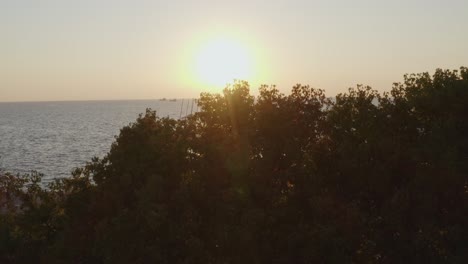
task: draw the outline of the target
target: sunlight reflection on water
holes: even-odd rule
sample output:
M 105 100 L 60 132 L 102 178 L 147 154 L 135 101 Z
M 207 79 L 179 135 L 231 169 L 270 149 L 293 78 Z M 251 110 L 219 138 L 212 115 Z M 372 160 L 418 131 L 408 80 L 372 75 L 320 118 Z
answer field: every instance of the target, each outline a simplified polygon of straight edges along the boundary
M 134 101 L 95 101 L 73 102 L 37 102 L 15 103 L 0 103 L 0 169 L 15 173 L 29 173 L 32 169 L 45 174 L 44 181 L 59 177 L 67 177 L 74 168 L 82 166 L 94 156 L 102 157 L 107 153 L 116 135 L 123 126 L 135 121 L 139 113 L 143 113 L 147 107 L 156 110 L 159 116 L 166 117 L 179 118 L 181 112 L 182 100 L 173 101 L 145 100 L 136 100 Z M 186 99 L 183 106 L 182 116 L 193 109 L 186 108 L 187 101 L 191 105 L 191 100 Z

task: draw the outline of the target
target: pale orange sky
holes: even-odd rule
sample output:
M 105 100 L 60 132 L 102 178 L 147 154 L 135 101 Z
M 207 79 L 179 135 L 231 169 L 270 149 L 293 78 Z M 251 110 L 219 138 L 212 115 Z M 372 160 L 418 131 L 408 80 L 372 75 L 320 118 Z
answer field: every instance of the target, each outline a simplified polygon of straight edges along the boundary
M 262 1 L 258 0 L 240 1 L 113 1 L 3 0 L 0 4 L 0 101 L 89 100 L 134 99 L 148 99 L 166 97 L 197 97 L 201 91 L 220 91 L 222 87 L 215 87 L 197 82 L 198 75 L 206 70 L 195 69 L 197 52 L 211 46 L 210 41 L 221 35 L 238 43 L 244 53 L 228 50 L 226 58 L 232 61 L 249 54 L 250 81 L 254 92 L 261 83 L 275 84 L 286 94 L 294 84 L 301 83 L 324 89 L 329 97 L 358 84 L 368 84 L 379 90 L 389 90 L 393 82 L 402 80 L 402 74 L 427 71 L 432 72 L 437 68 L 457 69 L 461 66 L 468 66 L 468 15 L 468 1 L 457 0 L 441 1 L 428 0 L 396 1 L 357 0 L 353 1 Z M 217 64 L 222 53 L 206 54 Z M 237 65 L 246 65 L 246 61 L 239 61 Z M 220 65 L 220 71 L 228 66 Z

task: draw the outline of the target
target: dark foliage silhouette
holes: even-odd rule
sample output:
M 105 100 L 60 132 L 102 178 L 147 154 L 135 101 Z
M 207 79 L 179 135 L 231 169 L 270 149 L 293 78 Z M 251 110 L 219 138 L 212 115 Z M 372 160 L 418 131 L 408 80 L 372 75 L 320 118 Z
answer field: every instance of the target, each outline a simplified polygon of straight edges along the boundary
M 226 88 L 222 94 L 200 94 L 199 105 L 201 111 L 181 120 L 158 117 L 154 111 L 148 110 L 132 124 L 123 128 L 106 157 L 93 159 L 86 167 L 76 170 L 70 178 L 58 180 L 45 188 L 40 185 L 40 174 L 17 176 L 5 173 L 0 176 L 0 263 L 346 263 L 468 263 L 468 68 L 459 71 L 437 70 L 433 76 L 426 73 L 406 75 L 403 83 L 396 83 L 390 92 L 381 94 L 367 86 L 358 86 L 332 99 L 326 97 L 324 91 L 301 85 L 294 86 L 290 95 L 281 94 L 274 86 L 262 86 L 256 99 L 250 95 L 248 83 L 240 81 Z

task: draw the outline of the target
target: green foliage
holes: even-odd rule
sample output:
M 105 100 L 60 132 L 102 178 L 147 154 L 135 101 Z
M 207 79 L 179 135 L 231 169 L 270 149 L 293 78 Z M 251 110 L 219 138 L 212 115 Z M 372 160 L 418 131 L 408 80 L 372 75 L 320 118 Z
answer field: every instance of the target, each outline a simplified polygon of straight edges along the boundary
M 0 263 L 9 263 L 256 263 L 465 263 L 468 259 L 468 125 L 468 68 L 462 68 L 458 71 L 437 70 L 432 77 L 428 74 L 406 75 L 403 83 L 396 83 L 390 92 L 381 94 L 369 87 L 359 86 L 339 95 L 333 100 L 325 96 L 324 91 L 301 85 L 294 86 L 290 95 L 285 95 L 273 86 L 262 86 L 256 99 L 250 95 L 248 82 L 238 82 L 226 88 L 222 94 L 201 94 L 199 104 L 201 111 L 181 120 L 158 117 L 154 111 L 148 110 L 132 124 L 123 128 L 107 155 L 101 159 L 95 158 L 86 167 L 76 170 L 70 178 L 58 180 L 42 189 L 39 175 L 35 173 L 24 177 L 2 174 L 0 180 Z

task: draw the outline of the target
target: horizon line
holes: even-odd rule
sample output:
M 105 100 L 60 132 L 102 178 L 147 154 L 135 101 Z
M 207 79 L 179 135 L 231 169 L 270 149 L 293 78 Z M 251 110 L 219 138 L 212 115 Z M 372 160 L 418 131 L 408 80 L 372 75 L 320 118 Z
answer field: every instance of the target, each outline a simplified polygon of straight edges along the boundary
M 165 99 L 168 101 L 173 99 L 180 100 L 184 100 L 188 99 L 192 100 L 195 99 L 199 99 L 197 98 L 174 98 L 160 97 L 162 98 L 141 99 L 82 99 L 72 100 L 74 99 L 69 100 L 65 99 L 66 100 L 35 100 L 13 101 L 0 101 L 1 104 L 6 103 L 50 103 L 69 102 L 107 102 L 128 101 L 160 101 L 161 99 Z

